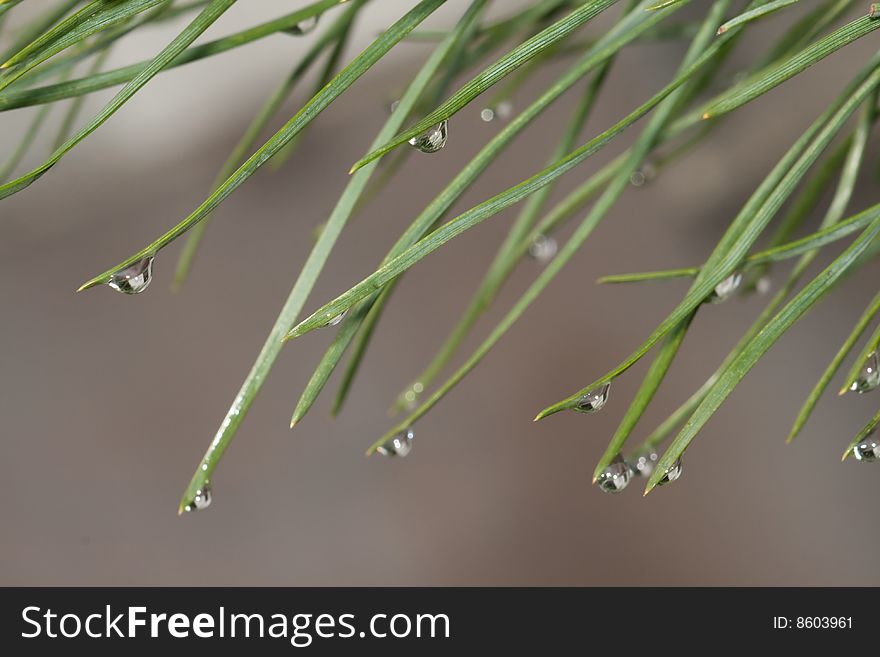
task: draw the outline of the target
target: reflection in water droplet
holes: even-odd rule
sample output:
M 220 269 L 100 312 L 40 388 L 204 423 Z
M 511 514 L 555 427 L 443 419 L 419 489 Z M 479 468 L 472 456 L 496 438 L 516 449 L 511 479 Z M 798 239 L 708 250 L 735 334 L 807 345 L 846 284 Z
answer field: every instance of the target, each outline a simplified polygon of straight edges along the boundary
M 143 292 L 150 285 L 152 278 L 152 269 L 154 257 L 148 256 L 133 263 L 124 269 L 120 270 L 113 274 L 107 284 L 113 289 L 124 294 L 137 294 Z
M 348 313 L 348 308 L 345 311 L 333 318 L 325 324 L 325 327 L 331 327 L 339 325 Z
M 861 394 L 873 391 L 880 386 L 880 360 L 877 352 L 872 352 L 866 359 L 858 377 L 852 385 L 850 389 Z
M 628 485 L 632 475 L 632 472 L 629 466 L 619 454 L 603 471 L 596 480 L 600 490 L 606 493 L 619 493 Z
M 483 109 L 480 114 L 481 119 L 485 122 L 491 122 L 497 119 L 504 120 L 509 119 L 513 112 L 513 104 L 509 101 L 503 101 L 492 107 L 488 107 Z
M 657 452 L 652 449 L 641 452 L 635 456 L 632 464 L 632 468 L 635 474 L 644 478 L 648 478 L 653 472 L 659 457 Z
M 718 284 L 708 298 L 707 301 L 714 304 L 722 303 L 734 295 L 741 285 L 743 278 L 741 272 L 735 272 Z
M 320 18 L 316 15 L 309 18 L 302 20 L 293 27 L 285 31 L 291 34 L 297 36 L 305 35 L 314 30 L 317 26 Z
M 448 120 L 445 120 L 440 123 L 427 130 L 420 135 L 409 140 L 410 145 L 423 153 L 436 153 L 445 147 L 448 137 Z
M 414 433 L 412 429 L 408 429 L 393 437 L 377 448 L 377 451 L 384 456 L 389 457 L 406 457 L 410 452 L 412 448 Z
M 209 482 L 206 482 L 201 489 L 197 490 L 192 502 L 185 507 L 185 512 L 192 512 L 206 509 L 212 503 L 212 489 Z
M 558 251 L 558 244 L 554 238 L 540 234 L 532 243 L 529 247 L 529 255 L 540 264 L 547 264 L 555 257 Z
M 681 460 L 679 457 L 671 466 L 665 470 L 664 475 L 659 481 L 657 485 L 661 486 L 675 481 L 679 479 L 682 473 L 682 469 L 683 469 Z
M 584 413 L 592 413 L 600 411 L 606 404 L 608 400 L 610 392 L 610 382 L 604 384 L 598 388 L 589 392 L 582 397 L 575 408 L 575 410 Z
M 861 441 L 853 447 L 853 455 L 857 460 L 867 462 L 873 462 L 880 459 L 880 444 L 875 433 Z

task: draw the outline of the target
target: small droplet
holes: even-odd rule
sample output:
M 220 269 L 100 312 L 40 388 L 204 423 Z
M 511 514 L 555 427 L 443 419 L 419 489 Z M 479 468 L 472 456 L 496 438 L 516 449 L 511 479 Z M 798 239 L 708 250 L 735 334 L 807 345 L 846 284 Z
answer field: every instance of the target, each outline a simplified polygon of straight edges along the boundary
M 412 448 L 414 433 L 412 429 L 407 429 L 391 438 L 377 448 L 377 452 L 387 457 L 406 457 L 410 452 Z
M 772 287 L 772 282 L 769 276 L 763 276 L 756 282 L 755 287 L 756 291 L 762 296 L 767 294 L 771 291 Z
M 680 457 L 671 466 L 665 470 L 662 478 L 658 481 L 657 485 L 662 486 L 675 481 L 681 477 L 683 467 Z
M 392 102 L 389 106 L 389 113 L 393 114 L 398 108 L 400 104 L 401 101 L 398 99 Z
M 629 483 L 632 475 L 632 472 L 629 466 L 619 454 L 603 471 L 596 480 L 600 490 L 606 493 L 618 493 L 625 489 Z
M 608 400 L 610 392 L 610 382 L 604 384 L 598 388 L 589 392 L 582 397 L 575 408 L 576 411 L 584 413 L 594 413 L 600 411 L 606 404 Z
M 151 282 L 152 276 L 153 256 L 147 256 L 133 263 L 124 269 L 118 271 L 112 275 L 108 283 L 111 288 L 121 293 L 128 294 L 138 294 L 147 289 Z
M 305 19 L 296 24 L 295 26 L 285 31 L 288 33 L 297 36 L 307 35 L 317 27 L 319 20 L 319 16 L 316 15 Z
M 209 482 L 205 482 L 202 488 L 196 491 L 196 493 L 191 503 L 185 507 L 185 511 L 190 512 L 203 510 L 209 507 L 212 501 L 212 489 Z
M 497 119 L 504 120 L 509 119 L 513 112 L 513 104 L 509 101 L 502 101 L 495 106 L 485 108 L 481 111 L 480 116 L 483 121 L 488 123 Z
M 734 295 L 742 283 L 743 277 L 740 272 L 735 272 L 719 283 L 710 295 L 707 300 L 710 303 L 716 304 L 724 302 Z
M 853 447 L 853 455 L 857 460 L 867 462 L 873 462 L 880 459 L 880 442 L 874 434 L 861 441 Z
M 640 169 L 633 172 L 630 177 L 630 184 L 635 187 L 640 188 L 651 182 L 656 178 L 657 170 L 653 164 L 649 162 L 645 162 Z
M 633 460 L 632 469 L 638 476 L 645 478 L 649 478 L 653 472 L 659 457 L 658 453 L 652 449 L 637 454 Z
M 409 144 L 421 152 L 429 154 L 438 152 L 445 147 L 448 137 L 448 119 L 443 121 L 429 129 L 420 135 L 409 140 Z
M 880 386 L 880 360 L 877 352 L 872 352 L 866 359 L 858 377 L 852 385 L 850 390 L 863 394 L 874 390 Z
M 558 244 L 554 238 L 540 234 L 532 243 L 529 247 L 529 255 L 540 264 L 548 264 L 556 255 L 558 251 Z
M 333 318 L 325 324 L 325 327 L 333 327 L 339 325 L 343 320 L 348 312 L 347 308 L 345 311 Z

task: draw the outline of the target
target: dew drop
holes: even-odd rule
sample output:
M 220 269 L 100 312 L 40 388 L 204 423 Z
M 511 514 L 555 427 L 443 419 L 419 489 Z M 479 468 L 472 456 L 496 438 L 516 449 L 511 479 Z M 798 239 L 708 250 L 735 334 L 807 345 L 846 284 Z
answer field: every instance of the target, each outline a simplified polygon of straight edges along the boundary
M 133 263 L 124 269 L 118 271 L 113 274 L 107 284 L 113 289 L 121 293 L 128 294 L 138 294 L 147 289 L 151 282 L 152 276 L 153 256 L 147 256 Z
M 600 489 L 606 493 L 618 493 L 625 489 L 629 483 L 632 476 L 632 472 L 629 466 L 619 454 L 603 471 L 597 478 L 597 483 Z
M 492 122 L 497 119 L 504 120 L 508 119 L 512 116 L 513 110 L 513 104 L 509 101 L 502 101 L 495 106 L 482 109 L 479 117 L 485 122 Z
M 635 187 L 640 188 L 653 181 L 657 175 L 657 171 L 656 166 L 649 162 L 645 162 L 642 167 L 633 172 L 630 176 L 630 184 Z
M 429 129 L 420 135 L 409 140 L 410 145 L 423 153 L 431 154 L 439 151 L 445 147 L 448 137 L 448 119 L 443 121 Z
M 867 462 L 873 462 L 880 459 L 880 442 L 874 434 L 864 439 L 853 447 L 853 455 L 857 460 Z
M 724 302 L 734 295 L 742 283 L 743 277 L 740 272 L 735 272 L 718 284 L 710 295 L 707 300 L 710 303 L 716 304 Z
M 345 311 L 333 318 L 325 324 L 325 327 L 333 327 L 339 325 L 343 320 L 348 312 L 347 308 Z
M 584 413 L 594 413 L 600 411 L 606 404 L 608 400 L 610 391 L 610 382 L 604 384 L 598 388 L 589 392 L 583 396 L 575 407 L 576 411 Z
M 544 265 L 549 263 L 556 255 L 558 251 L 558 244 L 554 238 L 540 234 L 532 243 L 529 247 L 529 255 L 540 264 Z
M 640 452 L 633 458 L 632 468 L 633 472 L 639 476 L 645 478 L 649 478 L 654 470 L 659 457 L 658 453 L 652 449 Z
M 850 390 L 863 394 L 874 390 L 880 386 L 880 359 L 878 359 L 878 354 L 876 351 L 869 354 L 864 363 L 861 371 L 858 377 L 851 387 Z
M 189 512 L 200 511 L 209 507 L 212 501 L 212 489 L 209 482 L 204 482 L 202 489 L 197 490 L 192 502 L 185 507 L 185 511 Z
M 412 429 L 410 428 L 394 436 L 377 448 L 377 452 L 386 457 L 406 457 L 410 452 L 412 448 L 414 433 Z
M 772 284 L 771 279 L 767 276 L 763 276 L 756 282 L 755 288 L 759 295 L 766 295 L 770 292 L 772 288 Z
M 297 36 L 307 35 L 317 27 L 319 20 L 318 14 L 301 21 L 294 26 L 285 31 L 288 33 Z
M 662 478 L 658 481 L 657 485 L 662 486 L 675 481 L 681 477 L 683 467 L 680 457 L 669 467 L 665 470 Z
M 398 99 L 390 103 L 389 108 L 389 113 L 393 114 L 398 108 L 400 104 L 401 101 Z

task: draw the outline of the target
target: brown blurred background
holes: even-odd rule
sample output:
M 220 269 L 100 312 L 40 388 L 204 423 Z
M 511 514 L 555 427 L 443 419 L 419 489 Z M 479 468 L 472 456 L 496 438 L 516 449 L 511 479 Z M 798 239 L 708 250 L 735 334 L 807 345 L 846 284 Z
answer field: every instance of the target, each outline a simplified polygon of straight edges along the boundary
M 207 512 L 177 517 L 178 498 L 262 343 L 312 244 L 312 229 L 326 217 L 347 180 L 346 169 L 364 152 L 401 87 L 428 53 L 428 45 L 402 44 L 313 124 L 282 171 L 263 170 L 220 207 L 188 284 L 178 295 L 168 291 L 180 245 L 161 252 L 152 289 L 131 299 L 102 288 L 74 295 L 79 283 L 132 253 L 185 216 L 203 199 L 219 166 L 260 104 L 305 46 L 283 35 L 159 76 L 115 117 L 30 189 L 3 202 L 0 250 L 0 585 L 62 585 L 878 585 L 875 562 L 880 534 L 875 512 L 880 466 L 838 462 L 842 448 L 876 408 L 876 395 L 823 399 L 801 440 L 787 448 L 782 441 L 802 401 L 876 288 L 877 264 L 851 279 L 791 331 L 751 373 L 689 449 L 682 480 L 643 499 L 639 481 L 619 496 L 605 496 L 589 484 L 592 470 L 645 371 L 637 366 L 615 384 L 608 408 L 599 415 L 560 414 L 534 425 L 533 413 L 607 371 L 637 346 L 682 296 L 685 283 L 598 288 L 599 275 L 700 263 L 748 195 L 794 139 L 822 110 L 879 43 L 873 34 L 738 112 L 702 147 L 644 188 L 630 190 L 575 259 L 474 373 L 416 427 L 416 448 L 407 460 L 364 459 L 362 450 L 388 427 L 387 405 L 433 354 L 462 311 L 516 211 L 508 211 L 453 241 L 409 272 L 384 317 L 344 415 L 332 422 L 327 411 L 337 380 L 295 432 L 287 429 L 292 407 L 332 335 L 312 334 L 287 346 L 214 478 L 215 502 Z M 410 220 L 499 127 L 479 120 L 479 102 L 455 115 L 447 148 L 436 156 L 414 155 L 398 179 L 347 227 L 308 305 L 309 311 L 368 274 Z M 640 439 L 707 377 L 761 308 L 760 297 L 707 308 L 697 320 L 669 377 L 634 438 Z M 632 46 L 620 57 L 584 138 L 596 134 L 659 89 L 678 65 L 681 44 Z M 576 95 L 570 94 L 529 130 L 456 206 L 463 210 L 537 171 L 551 151 Z M 208 40 L 304 4 L 257 0 L 240 4 L 204 36 Z M 727 75 L 748 64 L 796 14 L 787 12 L 762 23 L 732 59 Z M 527 261 L 467 345 L 468 354 L 540 269 Z M 412 4 L 410 0 L 383 0 L 363 13 L 356 49 Z M 167 42 L 172 32 L 157 29 L 133 38 L 113 54 L 115 66 L 141 59 Z M 556 199 L 632 140 L 637 130 L 563 179 Z M 31 115 L 20 110 L 2 116 L 0 146 L 7 154 Z M 874 140 L 854 210 L 876 202 Z M 452 0 L 428 25 L 448 25 L 466 4 Z M 515 98 L 521 108 L 551 79 L 544 75 Z M 305 84 L 275 126 L 304 102 Z M 613 11 L 589 29 L 595 35 L 608 27 Z M 93 114 L 110 93 L 88 99 Z M 497 15 L 522 3 L 495 2 Z

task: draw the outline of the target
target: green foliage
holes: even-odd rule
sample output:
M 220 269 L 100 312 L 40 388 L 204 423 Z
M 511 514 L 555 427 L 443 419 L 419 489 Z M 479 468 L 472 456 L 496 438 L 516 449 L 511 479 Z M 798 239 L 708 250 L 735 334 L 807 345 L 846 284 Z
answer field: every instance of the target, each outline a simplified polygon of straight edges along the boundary
M 31 107 L 33 116 L 0 170 L 0 200 L 31 186 L 159 74 L 284 32 L 311 40 L 309 48 L 257 111 L 205 199 L 192 213 L 141 249 L 84 283 L 81 290 L 108 283 L 117 272 L 157 253 L 183 235 L 189 235 L 174 281 L 183 286 L 212 213 L 265 164 L 295 157 L 295 140 L 332 102 L 343 102 L 347 90 L 404 39 L 418 39 L 434 48 L 362 158 L 326 221 L 263 347 L 182 497 L 180 510 L 188 509 L 210 480 L 286 341 L 344 318 L 294 409 L 291 427 L 309 412 L 346 354 L 350 358 L 335 399 L 334 412 L 341 410 L 399 278 L 430 253 L 515 204 L 523 204 L 482 280 L 475 285 L 470 304 L 436 355 L 393 404 L 404 416 L 369 448 L 369 454 L 429 412 L 474 369 L 578 252 L 628 188 L 633 174 L 651 166 L 657 174 L 706 140 L 722 119 L 765 93 L 784 93 L 784 83 L 880 27 L 873 11 L 840 23 L 851 4 L 840 0 L 823 0 L 798 13 L 798 0 L 692 2 L 688 0 L 536 0 L 491 20 L 488 0 L 413 0 L 409 10 L 346 64 L 346 46 L 360 14 L 371 9 L 372 0 L 319 0 L 272 20 L 199 45 L 193 43 L 237 0 L 58 0 L 0 46 L 0 112 Z M 657 485 L 747 373 L 779 339 L 844 278 L 876 259 L 880 249 L 880 205 L 850 209 L 877 114 L 880 54 L 867 61 L 765 176 L 702 265 L 603 277 L 602 284 L 691 279 L 690 289 L 640 346 L 610 371 L 541 411 L 536 419 L 577 408 L 584 396 L 619 377 L 652 351 L 655 358 L 595 469 L 596 478 L 627 446 L 706 302 L 719 299 L 727 283 L 743 279 L 742 293 L 752 292 L 771 269 L 795 259 L 786 280 L 713 375 L 634 450 L 657 449 L 677 431 L 648 481 L 646 492 Z M 495 109 L 559 58 L 575 55 L 574 63 L 505 124 L 414 219 L 372 273 L 303 319 L 299 317 L 347 220 L 381 187 L 391 183 L 407 151 L 397 149 L 478 100 Z M 677 71 L 638 107 L 579 146 L 580 133 L 613 70 L 616 55 L 634 43 L 668 40 L 689 44 Z M 568 123 L 559 130 L 551 159 L 533 175 L 446 221 L 447 212 L 523 131 L 570 89 L 582 89 Z M 533 244 L 551 237 L 589 206 L 568 239 L 475 350 L 441 384 L 437 382 Z M 102 71 L 112 44 L 143 28 L 187 15 L 189 24 L 159 52 L 137 64 Z M 817 402 L 880 310 L 880 295 L 870 303 L 810 394 L 788 437 L 800 434 Z M 633 144 L 549 208 L 552 185 L 645 118 Z M 725 65 L 753 24 L 768 21 L 781 28 L 775 41 L 748 69 L 731 76 Z M 35 148 L 53 104 L 72 98 L 49 156 L 38 167 L 7 182 L 23 157 Z M 313 96 L 264 144 L 258 140 L 294 89 L 322 62 Z M 73 131 L 87 94 L 122 84 L 115 96 L 77 131 Z M 877 326 L 852 362 L 841 392 L 847 391 L 880 341 Z M 799 283 L 823 248 L 851 238 L 847 248 L 801 287 Z M 457 21 L 445 30 L 420 26 L 444 3 L 461 7 Z M 804 224 L 829 187 L 835 190 L 818 229 L 803 231 Z M 19 0 L 0 1 L 0 26 L 21 11 Z M 880 420 L 875 415 L 849 445 L 846 454 L 875 430 Z M 326 14 L 335 16 L 310 35 L 299 26 Z M 591 31 L 594 18 L 611 15 L 612 27 L 599 34 Z M 74 66 L 91 57 L 87 73 L 74 79 Z M 377 177 L 378 164 L 394 150 L 395 156 Z

